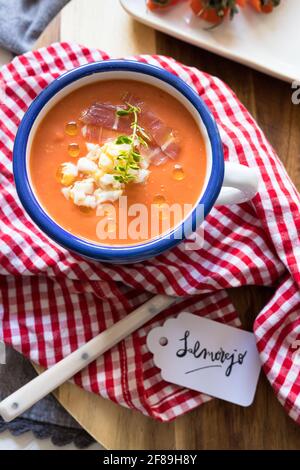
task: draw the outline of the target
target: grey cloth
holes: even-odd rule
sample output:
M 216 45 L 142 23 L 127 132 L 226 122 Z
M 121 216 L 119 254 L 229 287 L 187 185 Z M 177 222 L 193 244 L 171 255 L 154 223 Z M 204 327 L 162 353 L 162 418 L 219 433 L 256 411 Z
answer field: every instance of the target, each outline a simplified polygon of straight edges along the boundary
M 0 0 L 0 46 L 10 51 L 15 54 L 21 54 L 31 49 L 34 43 L 49 23 L 69 0 Z
M 55 445 L 63 446 L 72 442 L 79 448 L 84 448 L 95 442 L 80 426 L 59 404 L 53 396 L 49 395 L 40 401 L 27 411 L 20 417 L 10 423 L 5 423 L 0 417 L 0 433 L 8 429 L 14 435 L 19 435 L 31 430 L 37 438 L 50 438 Z M 6 364 L 0 364 L 0 401 L 37 375 L 29 361 L 20 354 L 11 348 L 6 347 Z

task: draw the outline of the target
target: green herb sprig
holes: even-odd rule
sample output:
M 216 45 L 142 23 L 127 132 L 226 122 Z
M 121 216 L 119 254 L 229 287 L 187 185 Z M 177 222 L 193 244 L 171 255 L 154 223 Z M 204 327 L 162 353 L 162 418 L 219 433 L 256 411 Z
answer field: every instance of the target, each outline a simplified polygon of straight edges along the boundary
M 114 176 L 115 180 L 125 184 L 131 182 L 135 177 L 132 172 L 140 169 L 139 164 L 142 158 L 140 153 L 137 148 L 139 144 L 147 147 L 150 139 L 145 131 L 138 123 L 138 115 L 141 111 L 139 107 L 126 102 L 127 108 L 125 109 L 120 109 L 116 111 L 117 116 L 121 118 L 125 116 L 133 115 L 133 122 L 131 123 L 132 135 L 119 135 L 115 141 L 115 144 L 119 145 L 124 144 L 128 144 L 129 146 L 128 150 L 120 150 L 117 159 L 117 164 L 113 170 L 117 172 Z

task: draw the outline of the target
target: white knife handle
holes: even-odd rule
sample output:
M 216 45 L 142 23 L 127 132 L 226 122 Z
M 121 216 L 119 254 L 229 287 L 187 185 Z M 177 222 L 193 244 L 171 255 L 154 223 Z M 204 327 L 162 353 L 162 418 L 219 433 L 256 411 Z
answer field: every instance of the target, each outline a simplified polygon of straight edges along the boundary
M 163 295 L 157 295 L 151 299 L 108 329 L 98 335 L 84 345 L 38 376 L 10 395 L 0 403 L 0 413 L 5 421 L 11 421 L 70 378 L 120 341 L 143 325 L 157 314 L 175 302 L 175 298 L 170 297 Z

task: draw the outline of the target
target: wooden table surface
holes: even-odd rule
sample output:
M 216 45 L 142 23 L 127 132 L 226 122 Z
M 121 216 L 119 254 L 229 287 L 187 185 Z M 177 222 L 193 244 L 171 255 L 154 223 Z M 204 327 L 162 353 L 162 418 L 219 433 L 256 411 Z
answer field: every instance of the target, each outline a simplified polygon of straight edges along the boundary
M 88 46 L 98 47 L 117 57 L 128 54 L 143 53 L 157 53 L 172 56 L 178 60 L 220 77 L 230 86 L 256 119 L 277 151 L 296 185 L 300 190 L 300 106 L 292 105 L 290 85 L 157 32 L 133 21 L 122 10 L 117 0 L 73 0 L 50 25 L 39 40 L 37 46 L 49 45 L 52 41 L 63 40 L 79 42 Z M 125 409 L 73 385 L 65 383 L 55 394 L 61 403 L 95 439 L 109 449 L 298 449 L 300 445 L 300 428 L 286 414 L 276 398 L 270 385 L 262 374 L 254 404 L 248 408 L 242 408 L 216 399 L 169 424 L 161 424 L 130 410 Z M 231 295 L 239 313 L 244 327 L 251 330 L 254 318 L 272 294 L 270 289 L 248 287 L 231 290 Z

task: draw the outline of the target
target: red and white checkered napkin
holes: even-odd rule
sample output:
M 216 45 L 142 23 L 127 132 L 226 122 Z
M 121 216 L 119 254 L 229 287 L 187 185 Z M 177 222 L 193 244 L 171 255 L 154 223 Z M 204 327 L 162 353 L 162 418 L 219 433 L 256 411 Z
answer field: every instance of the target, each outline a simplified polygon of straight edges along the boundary
M 205 246 L 199 251 L 185 251 L 185 243 L 156 258 L 136 265 L 114 266 L 85 261 L 54 244 L 31 222 L 18 201 L 12 177 L 12 152 L 14 138 L 21 118 L 35 96 L 56 77 L 65 71 L 82 64 L 109 58 L 104 52 L 65 43 L 58 44 L 18 57 L 0 71 L 0 187 L 1 229 L 0 238 L 1 254 L 0 263 L 1 295 L 1 337 L 9 344 L 39 364 L 49 367 L 97 334 L 110 326 L 154 294 L 161 293 L 185 297 L 179 304 L 158 316 L 155 320 L 126 339 L 75 377 L 75 382 L 86 389 L 155 418 L 167 421 L 207 401 L 210 397 L 163 382 L 145 343 L 147 332 L 166 318 L 184 310 L 234 325 L 239 324 L 234 308 L 225 292 L 226 288 L 249 284 L 278 286 L 276 294 L 256 319 L 254 329 L 264 370 L 278 397 L 291 417 L 300 423 L 300 368 L 292 348 L 294 342 L 300 338 L 300 243 L 300 197 L 270 145 L 252 118 L 229 88 L 218 79 L 162 56 L 140 56 L 135 59 L 162 67 L 179 76 L 196 90 L 209 107 L 219 126 L 226 159 L 259 167 L 262 177 L 261 191 L 252 202 L 234 206 L 214 208 L 205 221 Z

